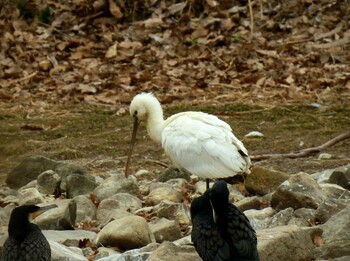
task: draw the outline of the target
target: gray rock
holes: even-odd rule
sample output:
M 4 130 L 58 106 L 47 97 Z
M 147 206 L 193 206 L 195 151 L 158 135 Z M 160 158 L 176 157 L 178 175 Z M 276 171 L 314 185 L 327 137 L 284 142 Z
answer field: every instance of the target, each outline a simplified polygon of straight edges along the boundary
M 134 177 L 125 178 L 124 175 L 120 174 L 116 174 L 112 176 L 103 181 L 99 186 L 95 188 L 94 193 L 96 196 L 96 198 L 99 202 L 106 198 L 107 198 L 115 194 L 123 192 L 131 194 L 136 196 L 140 196 L 140 191 L 137 185 L 136 181 Z
M 329 178 L 329 182 L 332 183 L 336 184 L 348 190 L 350 190 L 350 167 L 349 167 L 346 169 L 345 170 L 340 168 L 333 171 Z
M 47 158 L 42 156 L 32 156 L 24 160 L 8 174 L 6 180 L 6 184 L 11 188 L 17 189 L 25 185 L 31 181 L 37 179 L 38 175 L 43 172 L 47 170 L 54 170 L 58 164 L 58 162 Z
M 272 218 L 276 213 L 276 211 L 270 207 L 268 207 L 261 210 L 249 209 L 251 210 L 244 211 L 244 213 L 250 221 L 251 224 L 254 229 L 257 230 L 267 228 L 271 223 Z
M 343 166 L 335 168 L 336 169 L 328 169 L 318 172 L 315 173 L 311 175 L 317 182 L 321 184 L 322 183 L 333 183 L 329 180 L 331 176 L 334 172 L 341 172 L 345 173 L 349 171 L 350 167 L 350 164 L 347 165 Z M 337 173 L 336 175 L 338 175 Z
M 146 261 L 149 256 L 153 250 L 154 251 L 158 246 L 159 245 L 155 243 L 151 243 L 146 246 L 138 249 L 137 249 L 126 251 L 123 253 L 116 253 L 111 255 L 107 257 L 99 258 L 97 254 L 95 261 L 96 260 L 103 261 Z M 98 248 L 99 252 L 100 248 Z
M 94 243 L 98 246 L 100 245 L 107 246 L 115 246 L 121 249 L 125 250 L 138 248 L 146 245 L 152 242 L 152 234 L 147 223 L 145 219 L 139 216 L 130 216 L 115 220 L 109 223 L 101 230 L 96 239 Z
M 6 226 L 6 231 L 9 221 L 12 210 L 16 207 L 16 205 L 12 203 L 12 204 L 7 205 L 2 208 L 1 207 L 0 216 L 0 226 Z
M 291 219 L 294 211 L 293 208 L 287 208 L 280 211 L 272 217 L 271 221 L 268 227 L 272 228 L 275 227 L 287 225 L 288 223 Z
M 62 184 L 65 189 L 65 179 L 68 175 L 73 174 L 77 174 L 84 175 L 88 174 L 87 170 L 81 166 L 75 164 L 69 163 L 62 161 L 55 161 L 42 156 L 34 156 L 27 158 L 23 161 L 16 167 L 7 175 L 6 182 L 10 188 L 18 189 L 20 187 L 25 185 L 31 181 L 36 180 L 39 175 L 40 174 L 48 170 L 52 170 L 56 172 L 62 179 Z
M 241 211 L 245 211 L 251 209 L 261 209 L 262 202 L 261 201 L 259 197 L 255 196 L 251 197 L 248 197 L 244 198 L 241 200 L 234 203 L 236 207 L 240 209 Z
M 320 184 L 322 191 L 325 196 L 328 200 L 341 200 L 350 201 L 350 191 L 340 186 L 335 184 L 326 183 L 324 184 Z
M 320 247 L 320 257 L 325 258 L 337 258 L 345 256 L 350 256 L 350 242 L 349 238 L 350 232 L 350 224 L 349 220 L 350 214 L 350 205 L 345 208 L 332 217 L 324 224 L 322 226 L 323 232 L 322 236 L 325 243 Z
M 338 201 L 339 200 L 327 200 L 323 202 L 322 202 L 315 212 L 315 221 L 322 224 L 326 222 L 334 215 L 349 205 Z
M 77 206 L 76 218 L 75 222 L 78 223 L 84 221 L 91 220 L 95 220 L 96 218 L 96 214 L 97 210 L 96 207 L 91 200 L 87 195 L 80 195 L 73 198 L 73 200 Z
M 166 187 L 159 187 L 157 188 L 152 190 L 148 196 L 146 201 L 147 203 L 147 205 L 155 205 L 165 200 L 171 201 L 174 202 L 178 202 L 178 203 L 183 201 L 183 196 L 181 192 L 171 187 L 164 186 Z
M 313 229 L 303 229 L 296 226 L 282 226 L 280 227 L 270 228 L 259 230 L 257 231 L 258 243 L 258 249 L 260 257 L 260 260 L 265 261 L 298 260 L 309 260 L 315 257 L 313 253 L 316 246 L 313 243 L 313 238 L 312 238 L 315 233 Z
M 97 210 L 97 219 L 99 223 L 103 226 L 112 221 L 115 220 L 130 216 L 133 216 L 133 214 L 122 209 L 108 209 L 112 206 L 110 205 L 104 205 Z
M 72 198 L 79 195 L 89 194 L 93 192 L 93 191 L 97 186 L 96 182 L 94 177 L 89 175 L 72 174 L 66 177 L 66 186 L 67 198 Z
M 134 212 L 142 207 L 142 201 L 138 198 L 135 196 L 128 193 L 118 193 L 108 198 L 114 200 L 117 202 L 117 207 L 115 208 L 123 209 L 129 212 L 134 213 Z
M 112 196 L 101 201 L 98 207 L 97 212 L 97 219 L 102 223 L 108 222 L 112 220 L 131 215 L 130 212 L 134 213 L 138 209 L 142 207 L 142 203 L 141 200 L 134 196 L 127 193 L 119 193 Z
M 273 170 L 269 169 L 259 166 L 255 166 L 251 168 L 251 173 L 246 177 L 245 182 L 245 186 L 248 192 L 255 194 L 263 195 L 267 194 L 276 190 L 279 185 L 290 177 L 289 175 L 283 172 Z
M 18 191 L 4 186 L 5 187 L 0 187 L 0 198 L 4 198 L 8 196 L 16 196 L 17 198 L 18 194 Z
M 160 182 L 165 182 L 171 179 L 175 179 L 180 178 L 189 181 L 192 179 L 190 178 L 191 174 L 190 173 L 183 169 L 181 169 L 174 167 L 168 167 L 163 173 L 157 177 L 157 181 Z
M 40 174 L 37 178 L 37 188 L 40 193 L 52 195 L 58 195 L 60 190 L 61 177 L 55 172 L 52 170 L 47 170 Z
M 162 261 L 167 260 L 186 261 L 190 260 L 193 261 L 200 261 L 202 260 L 192 246 L 178 246 L 170 242 L 163 242 L 159 247 L 159 248 L 152 252 L 152 253 L 147 260 L 148 261 Z
M 33 205 L 44 203 L 45 201 L 44 197 L 40 193 L 36 188 L 26 188 L 28 189 L 23 189 L 19 191 L 19 205 L 31 204 L 35 204 Z
M 282 209 L 290 207 L 294 209 L 303 208 L 312 208 L 316 209 L 320 205 L 324 199 L 321 188 L 317 182 L 307 173 L 299 173 L 293 175 L 287 180 L 281 184 L 273 194 L 271 200 L 271 205 L 273 208 Z
M 315 216 L 315 212 L 317 212 L 313 209 L 301 208 L 296 210 L 295 210 L 291 219 L 289 220 L 288 225 L 297 225 L 300 227 L 307 227 L 311 226 L 312 222 L 314 222 Z
M 95 256 L 94 260 L 106 260 L 105 257 L 114 256 L 115 259 L 112 260 L 120 260 L 118 259 L 117 259 L 117 255 L 121 256 L 123 255 L 115 250 L 116 249 L 104 247 L 99 247 L 97 251 L 98 252 Z
M 176 189 L 187 188 L 192 189 L 190 190 L 194 191 L 194 187 L 192 187 L 189 185 L 187 180 L 182 178 L 178 178 L 176 179 L 171 179 L 167 181 L 166 180 L 166 184 L 168 184 L 174 188 Z
M 79 247 L 79 241 L 86 239 L 90 240 L 92 243 L 96 236 L 96 233 L 90 231 L 82 230 L 64 230 L 60 231 L 54 230 L 42 230 L 43 233 L 48 240 L 60 243 L 65 245 L 66 246 L 70 247 L 71 246 L 75 247 Z
M 191 222 L 190 214 L 190 210 L 188 206 L 182 203 L 176 203 L 169 201 L 164 201 L 154 207 L 154 211 L 157 215 L 158 217 L 162 218 L 162 217 L 166 218 L 170 220 L 176 220 L 178 224 L 179 224 L 181 228 L 185 228 L 188 227 Z
M 156 242 L 161 243 L 165 241 L 173 241 L 179 239 L 181 236 L 181 231 L 179 225 L 176 221 L 163 218 L 162 218 L 158 220 L 159 221 L 149 223 L 149 226 L 151 231 L 154 235 Z
M 59 200 L 52 202 L 58 205 L 58 207 L 45 212 L 39 216 L 35 219 L 35 223 L 42 229 L 49 230 L 68 230 L 72 228 L 75 223 L 76 215 L 76 202 L 71 199 L 67 199 L 63 200 Z
M 62 244 L 53 241 L 49 241 L 51 249 L 51 261 L 88 261 L 88 259 L 83 256 L 81 249 L 77 248 L 68 247 Z

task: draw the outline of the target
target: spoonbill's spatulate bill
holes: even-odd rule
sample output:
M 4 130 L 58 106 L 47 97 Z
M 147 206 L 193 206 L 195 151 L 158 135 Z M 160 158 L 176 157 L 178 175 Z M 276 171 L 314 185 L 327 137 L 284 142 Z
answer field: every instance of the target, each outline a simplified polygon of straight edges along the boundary
M 185 169 L 192 174 L 205 179 L 214 178 L 222 178 L 231 177 L 244 172 L 249 173 L 249 169 L 251 162 L 247 151 L 242 142 L 235 137 L 230 126 L 216 116 L 201 112 L 189 111 L 176 114 L 164 120 L 163 113 L 161 105 L 155 96 L 150 93 L 142 93 L 135 96 L 130 105 L 130 114 L 134 120 L 134 127 L 124 176 L 128 177 L 131 156 L 136 136 L 137 129 L 140 121 L 145 121 L 148 133 L 152 140 L 161 144 L 166 153 L 170 158 L 176 167 Z
M 229 193 L 226 182 L 222 181 L 217 181 L 214 185 L 201 196 L 193 200 L 191 204 L 192 234 L 191 234 L 192 240 L 197 251 L 203 261 L 259 261 L 259 256 L 257 248 L 257 240 L 255 232 L 246 216 L 234 205 L 229 203 Z
M 40 207 L 33 205 L 24 205 L 15 208 L 12 212 L 11 215 L 8 228 L 9 235 L 8 239 L 4 243 L 1 261 L 25 261 L 34 260 L 47 261 L 51 260 L 51 250 L 50 245 L 38 226 L 30 222 L 30 220 L 50 209 L 57 207 L 57 205 L 49 205 L 44 207 Z

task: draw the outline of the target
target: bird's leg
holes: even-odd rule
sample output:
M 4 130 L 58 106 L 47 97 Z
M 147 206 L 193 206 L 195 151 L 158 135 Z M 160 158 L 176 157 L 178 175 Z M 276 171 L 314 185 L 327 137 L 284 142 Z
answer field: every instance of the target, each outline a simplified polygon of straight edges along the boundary
M 206 189 L 208 190 L 209 189 L 209 185 L 210 181 L 207 177 L 206 182 Z

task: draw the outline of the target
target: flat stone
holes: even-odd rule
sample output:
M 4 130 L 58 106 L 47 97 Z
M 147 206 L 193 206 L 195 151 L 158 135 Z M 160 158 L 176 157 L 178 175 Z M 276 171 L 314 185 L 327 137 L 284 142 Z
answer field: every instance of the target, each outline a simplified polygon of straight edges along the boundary
M 62 231 L 54 230 L 42 230 L 42 232 L 48 240 L 60 243 L 65 245 L 66 246 L 70 246 L 79 247 L 79 241 L 86 239 L 90 240 L 92 243 L 96 236 L 96 233 L 90 231 L 82 230 L 60 230 Z

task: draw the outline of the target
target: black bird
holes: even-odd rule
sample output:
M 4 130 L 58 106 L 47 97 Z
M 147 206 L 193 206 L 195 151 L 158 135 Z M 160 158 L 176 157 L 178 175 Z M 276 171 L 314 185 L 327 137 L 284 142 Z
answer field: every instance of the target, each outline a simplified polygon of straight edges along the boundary
M 246 216 L 235 206 L 229 202 L 229 192 L 225 181 L 220 180 L 215 183 L 212 188 L 208 190 L 201 196 L 194 199 L 191 204 L 192 232 L 192 240 L 199 255 L 204 261 L 259 261 L 259 256 L 257 248 L 257 240 L 255 232 Z
M 47 261 L 51 260 L 51 249 L 48 242 L 37 225 L 30 222 L 31 219 L 33 219 L 47 210 L 57 207 L 57 205 L 50 205 L 43 207 L 32 205 L 24 205 L 15 208 L 11 214 L 8 229 L 9 238 L 4 243 L 1 261 Z

